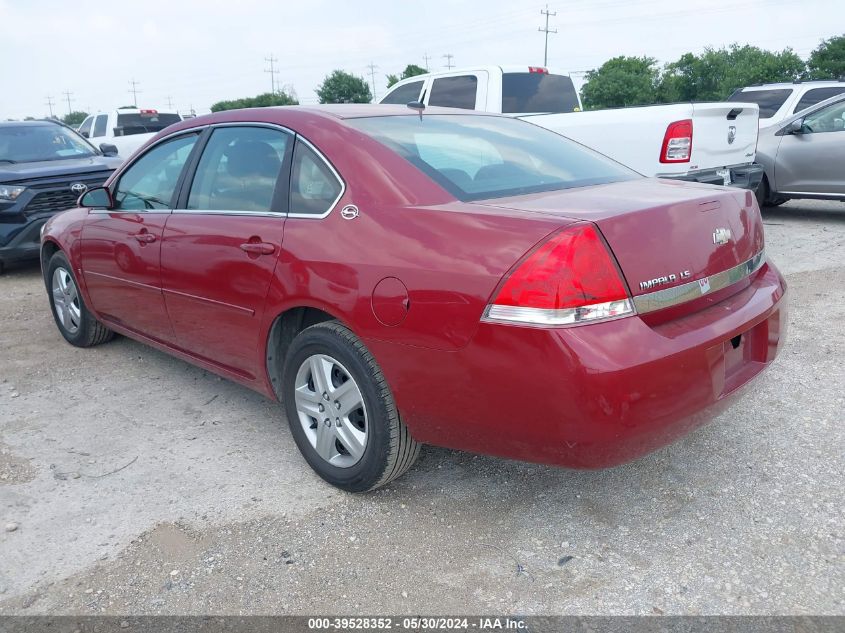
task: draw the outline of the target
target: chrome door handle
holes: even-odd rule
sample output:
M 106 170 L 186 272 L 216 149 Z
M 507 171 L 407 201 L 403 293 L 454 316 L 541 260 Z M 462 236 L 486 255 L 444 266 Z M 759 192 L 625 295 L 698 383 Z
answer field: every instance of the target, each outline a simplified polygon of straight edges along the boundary
M 154 242 L 157 239 L 155 235 L 147 232 L 142 233 L 138 233 L 132 236 L 139 242 L 145 244 Z
M 275 251 L 275 245 L 263 242 L 248 242 L 240 245 L 240 249 L 250 254 L 265 255 L 273 254 Z

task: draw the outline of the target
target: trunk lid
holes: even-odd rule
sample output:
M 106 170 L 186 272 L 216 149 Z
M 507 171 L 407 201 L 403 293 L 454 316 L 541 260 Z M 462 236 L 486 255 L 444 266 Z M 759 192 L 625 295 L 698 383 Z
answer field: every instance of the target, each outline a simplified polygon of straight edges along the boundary
M 693 103 L 693 132 L 692 153 L 688 167 L 689 171 L 749 163 L 754 160 L 757 142 L 759 107 L 752 103 Z
M 761 217 L 750 192 L 706 185 L 668 180 L 642 179 L 611 184 L 485 201 L 480 204 L 559 216 L 571 220 L 591 221 L 599 227 L 616 259 L 634 297 L 708 278 L 749 261 L 763 249 L 764 237 Z

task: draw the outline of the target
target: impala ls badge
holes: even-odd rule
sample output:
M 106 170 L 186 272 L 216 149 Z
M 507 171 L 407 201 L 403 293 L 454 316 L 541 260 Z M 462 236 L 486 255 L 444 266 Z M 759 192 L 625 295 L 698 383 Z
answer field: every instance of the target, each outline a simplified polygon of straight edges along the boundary
M 729 125 L 727 138 L 728 144 L 732 144 L 735 140 L 736 136 L 736 126 L 730 126 Z
M 359 209 L 354 205 L 347 205 L 342 208 L 341 212 L 341 216 L 345 219 L 350 220 L 357 218 L 359 214 Z
M 645 281 L 639 283 L 641 290 L 648 290 L 658 286 L 677 282 L 680 278 L 682 280 L 691 278 L 691 272 L 688 270 L 682 270 L 678 274 L 672 273 Z
M 732 236 L 732 231 L 728 228 L 724 228 L 720 227 L 714 231 L 712 235 L 713 239 L 713 243 L 717 245 L 721 245 L 725 244 L 729 242 Z
M 75 194 L 80 195 L 84 193 L 87 189 L 87 185 L 83 183 L 74 183 L 70 186 L 70 190 Z

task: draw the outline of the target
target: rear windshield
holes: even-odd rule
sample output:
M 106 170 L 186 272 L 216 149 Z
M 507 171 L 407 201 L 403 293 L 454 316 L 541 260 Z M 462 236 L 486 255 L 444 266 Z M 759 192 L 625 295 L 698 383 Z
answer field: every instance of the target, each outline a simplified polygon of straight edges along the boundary
M 568 76 L 543 73 L 503 73 L 503 90 L 502 113 L 572 112 L 579 108 L 578 97 L 572 81 Z
M 735 102 L 756 103 L 759 107 L 759 118 L 763 119 L 770 118 L 779 110 L 791 93 L 793 89 L 770 89 L 768 90 L 750 90 L 748 91 L 738 90 L 729 97 L 728 101 Z
M 121 114 L 119 113 L 117 117 L 117 126 L 114 131 L 116 136 L 122 136 L 160 131 L 170 125 L 181 121 L 181 117 L 177 114 L 153 113 L 133 113 Z
M 507 117 L 472 115 L 425 115 L 421 116 L 398 116 L 352 119 L 346 122 L 387 146 L 410 162 L 460 200 L 476 200 L 579 187 L 639 178 L 638 174 L 606 157 L 559 135 L 529 123 Z

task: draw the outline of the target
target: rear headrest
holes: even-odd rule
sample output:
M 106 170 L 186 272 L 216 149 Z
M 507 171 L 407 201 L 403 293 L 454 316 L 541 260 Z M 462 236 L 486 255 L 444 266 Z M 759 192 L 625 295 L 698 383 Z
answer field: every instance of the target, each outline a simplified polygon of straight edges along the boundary
M 225 154 L 227 158 L 226 169 L 231 176 L 238 178 L 249 176 L 259 176 L 271 178 L 277 177 L 281 166 L 281 162 L 277 153 L 270 144 L 262 141 L 240 141 L 226 149 Z

